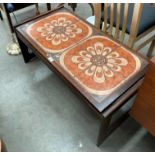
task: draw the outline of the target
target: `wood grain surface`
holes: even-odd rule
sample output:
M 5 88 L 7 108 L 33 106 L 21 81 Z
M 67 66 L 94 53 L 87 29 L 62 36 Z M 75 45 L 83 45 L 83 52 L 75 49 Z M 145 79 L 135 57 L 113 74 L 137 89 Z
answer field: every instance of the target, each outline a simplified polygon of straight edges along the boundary
M 153 135 L 155 136 L 155 57 L 151 59 L 146 75 L 144 81 L 139 90 L 137 98 L 130 112 L 131 117 L 132 117 L 145 128 Z

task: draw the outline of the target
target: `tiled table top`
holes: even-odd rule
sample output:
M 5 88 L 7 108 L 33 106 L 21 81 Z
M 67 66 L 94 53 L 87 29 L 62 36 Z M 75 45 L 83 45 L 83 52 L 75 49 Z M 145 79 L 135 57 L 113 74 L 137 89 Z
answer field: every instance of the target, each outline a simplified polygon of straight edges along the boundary
M 63 8 L 45 16 L 45 17 L 25 24 L 17 27 L 17 31 L 19 31 L 32 45 L 38 49 L 37 51 L 45 57 L 67 80 L 86 97 L 89 102 L 94 105 L 97 110 L 101 111 L 114 101 L 118 97 L 141 77 L 143 71 L 146 66 L 146 60 L 138 56 L 122 46 L 122 45 L 98 32 L 92 27 L 81 19 L 77 17 L 65 9 Z

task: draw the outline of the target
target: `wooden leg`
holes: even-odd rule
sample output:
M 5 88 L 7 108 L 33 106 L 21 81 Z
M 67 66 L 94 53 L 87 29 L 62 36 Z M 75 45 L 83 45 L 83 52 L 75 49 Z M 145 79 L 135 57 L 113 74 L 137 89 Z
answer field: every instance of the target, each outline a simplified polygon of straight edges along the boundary
M 38 3 L 35 4 L 36 8 L 36 15 L 40 14 L 39 7 Z
M 77 6 L 77 3 L 68 3 L 68 7 L 69 5 L 71 7 L 74 12 Z
M 153 50 L 155 46 L 155 39 L 154 39 L 151 44 L 147 54 L 147 57 L 151 58 Z
M 97 146 L 100 146 L 109 135 L 116 129 L 127 119 L 129 115 L 128 112 L 126 112 L 122 115 L 112 123 L 110 124 L 112 117 L 112 115 L 110 115 L 106 118 L 103 117 L 102 122 L 101 120 L 101 125 L 99 131 L 98 137 Z
M 3 19 L 3 17 L 0 9 L 0 17 L 2 21 Z
M 0 152 L 7 152 L 6 146 L 4 142 L 0 139 Z
M 110 123 L 112 116 L 110 116 L 106 118 L 102 118 L 102 119 L 99 131 L 97 142 L 97 146 L 101 145 L 106 138 L 108 133 L 108 128 L 109 130 Z
M 17 37 L 18 42 L 21 49 L 21 50 L 25 63 L 29 62 L 31 60 L 35 57 L 35 54 L 33 53 L 29 53 L 28 48 L 21 40 Z
M 47 9 L 48 11 L 51 10 L 51 4 L 49 3 L 47 3 Z
M 114 122 L 110 125 L 107 135 L 107 137 L 115 130 L 126 120 L 129 116 L 128 112 L 127 112 L 121 116 Z

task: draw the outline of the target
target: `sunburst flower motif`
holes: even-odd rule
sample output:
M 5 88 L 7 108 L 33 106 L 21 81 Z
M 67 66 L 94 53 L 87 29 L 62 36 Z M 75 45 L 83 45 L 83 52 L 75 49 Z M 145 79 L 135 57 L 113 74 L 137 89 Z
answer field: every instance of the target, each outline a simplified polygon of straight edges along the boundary
M 61 17 L 56 20 L 52 20 L 51 22 L 43 24 L 45 25 L 41 27 L 39 27 L 38 26 L 37 31 L 40 32 L 42 37 L 46 37 L 44 38 L 48 41 L 52 41 L 50 42 L 54 45 L 59 45 L 63 42 L 65 42 L 69 40 L 71 38 L 75 38 L 77 34 L 78 34 L 82 33 L 82 29 L 77 27 L 77 25 L 76 24 L 71 22 L 70 20 L 66 20 L 66 18 L 65 17 Z
M 76 64 L 80 70 L 84 71 L 84 73 L 88 76 L 92 76 L 93 80 L 98 83 L 102 83 L 106 81 L 107 78 L 111 78 L 112 77 L 122 69 L 122 67 L 127 65 L 128 63 L 128 61 L 124 58 L 120 57 L 119 53 L 116 51 L 111 51 L 113 50 L 109 47 L 105 47 L 102 42 L 98 42 L 91 46 L 87 47 L 86 50 L 81 50 L 78 55 L 73 56 L 71 59 L 72 62 Z

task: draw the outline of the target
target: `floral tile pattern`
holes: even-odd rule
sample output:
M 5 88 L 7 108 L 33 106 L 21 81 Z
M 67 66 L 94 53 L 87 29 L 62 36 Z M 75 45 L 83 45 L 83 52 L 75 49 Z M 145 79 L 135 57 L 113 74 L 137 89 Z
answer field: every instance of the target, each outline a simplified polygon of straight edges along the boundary
M 88 91 L 94 94 L 101 95 L 105 95 L 110 93 L 118 87 L 128 79 L 135 73 L 140 69 L 140 62 L 139 58 L 135 56 L 135 55 L 123 48 L 118 45 L 118 44 L 107 38 L 102 36 L 95 36 L 88 39 L 79 45 L 61 54 L 60 59 L 60 63 L 67 72 L 77 79 L 80 84 Z
M 87 25 L 83 22 L 73 15 L 69 13 L 63 12 L 59 12 L 38 21 L 28 26 L 27 31 L 28 35 L 41 47 L 47 52 L 52 53 L 57 53 L 62 51 L 68 48 L 77 42 L 87 37 L 92 33 L 92 29 Z

